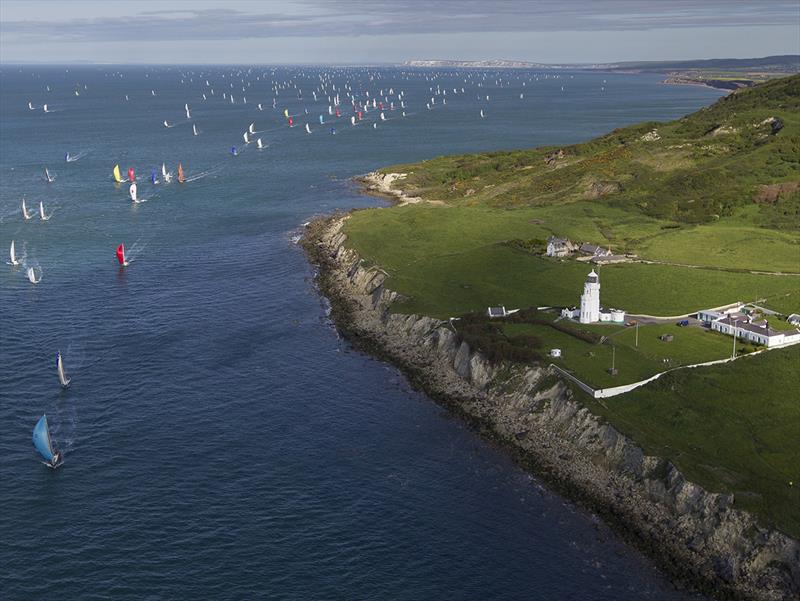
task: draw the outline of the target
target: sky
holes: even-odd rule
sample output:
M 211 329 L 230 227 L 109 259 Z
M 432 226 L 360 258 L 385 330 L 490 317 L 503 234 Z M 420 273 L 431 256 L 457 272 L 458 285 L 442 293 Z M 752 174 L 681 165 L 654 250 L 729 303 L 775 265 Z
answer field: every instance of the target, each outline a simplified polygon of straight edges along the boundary
M 466 60 L 503 59 L 550 63 L 587 63 L 651 60 L 758 57 L 779 54 L 800 54 L 800 2 L 796 0 L 294 0 L 191 0 L 71 1 L 0 0 L 0 62 L 67 62 L 199 64 L 357 64 L 398 63 L 413 59 L 443 59 Z

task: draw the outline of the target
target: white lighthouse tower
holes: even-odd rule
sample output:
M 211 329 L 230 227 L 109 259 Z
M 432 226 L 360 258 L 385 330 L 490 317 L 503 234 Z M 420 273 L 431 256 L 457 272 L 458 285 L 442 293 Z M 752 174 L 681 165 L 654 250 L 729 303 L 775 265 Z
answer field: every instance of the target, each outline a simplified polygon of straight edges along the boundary
M 600 288 L 599 277 L 593 269 L 588 276 L 584 286 L 584 290 L 581 297 L 579 323 L 592 323 L 600 321 Z

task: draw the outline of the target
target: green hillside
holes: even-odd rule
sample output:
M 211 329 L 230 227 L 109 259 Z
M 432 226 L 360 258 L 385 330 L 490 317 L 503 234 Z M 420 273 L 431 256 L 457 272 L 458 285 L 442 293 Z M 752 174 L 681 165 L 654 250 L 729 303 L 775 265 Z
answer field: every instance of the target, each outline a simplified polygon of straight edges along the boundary
M 776 80 L 723 97 L 712 106 L 675 121 L 664 123 L 650 122 L 615 130 L 608 135 L 577 145 L 437 158 L 420 164 L 395 166 L 385 170 L 410 173 L 399 187 L 415 194 L 456 204 L 479 204 L 507 208 L 546 206 L 587 200 L 657 218 L 687 223 L 708 223 L 736 214 L 737 209 L 754 205 L 759 209 L 750 221 L 775 229 L 797 229 L 800 218 L 800 75 Z

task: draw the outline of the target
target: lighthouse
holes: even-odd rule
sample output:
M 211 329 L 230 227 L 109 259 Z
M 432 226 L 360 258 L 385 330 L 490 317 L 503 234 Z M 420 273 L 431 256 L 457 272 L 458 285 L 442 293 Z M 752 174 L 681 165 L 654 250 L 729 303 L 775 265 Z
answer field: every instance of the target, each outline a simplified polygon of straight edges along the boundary
M 583 293 L 581 297 L 579 323 L 592 323 L 600 321 L 600 284 L 598 275 L 593 269 L 588 275 L 585 283 Z

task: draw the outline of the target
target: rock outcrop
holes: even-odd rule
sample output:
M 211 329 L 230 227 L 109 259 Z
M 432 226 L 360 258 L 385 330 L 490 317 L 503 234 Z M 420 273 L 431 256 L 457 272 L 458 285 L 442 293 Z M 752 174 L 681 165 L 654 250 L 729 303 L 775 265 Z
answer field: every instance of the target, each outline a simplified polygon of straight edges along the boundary
M 388 311 L 397 294 L 385 287 L 386 274 L 379 269 L 364 266 L 357 252 L 348 248 L 342 228 L 346 215 L 317 220 L 308 227 L 303 245 L 319 269 L 318 282 L 323 293 L 331 300 L 333 318 L 340 330 L 359 347 L 399 366 L 413 383 L 490 435 L 505 443 L 519 461 L 561 493 L 579 501 L 597 513 L 676 577 L 720 598 L 774 601 L 800 598 L 800 543 L 784 534 L 760 526 L 750 514 L 734 508 L 732 495 L 712 493 L 687 480 L 671 462 L 645 453 L 640 447 L 585 407 L 577 393 L 546 366 L 493 365 L 462 341 L 450 322 L 423 316 L 398 314 Z

